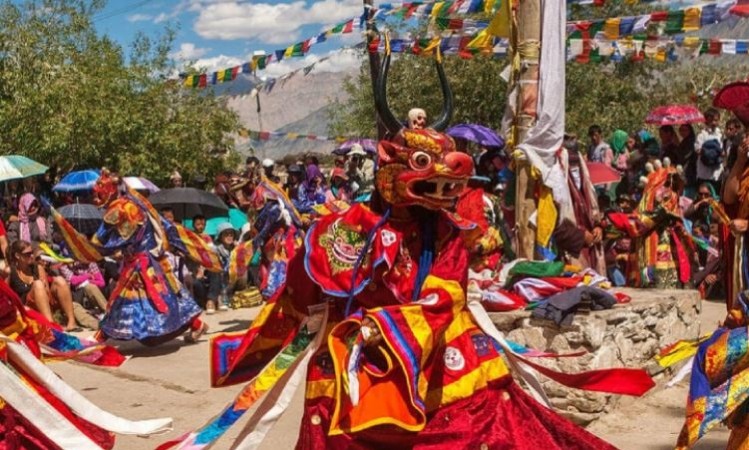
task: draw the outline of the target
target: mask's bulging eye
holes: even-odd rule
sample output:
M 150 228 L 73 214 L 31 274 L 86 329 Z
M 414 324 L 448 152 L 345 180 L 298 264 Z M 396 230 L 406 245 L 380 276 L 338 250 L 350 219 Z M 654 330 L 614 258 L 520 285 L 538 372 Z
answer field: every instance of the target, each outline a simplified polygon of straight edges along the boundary
M 419 169 L 424 169 L 430 166 L 432 162 L 432 157 L 428 153 L 417 151 L 412 154 L 411 159 L 414 168 Z

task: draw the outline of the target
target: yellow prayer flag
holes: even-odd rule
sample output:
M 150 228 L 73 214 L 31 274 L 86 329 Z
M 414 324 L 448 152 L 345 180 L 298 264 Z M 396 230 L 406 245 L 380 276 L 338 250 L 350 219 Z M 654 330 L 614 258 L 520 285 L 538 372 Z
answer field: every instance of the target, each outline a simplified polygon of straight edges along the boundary
M 661 62 L 665 62 L 667 58 L 667 56 L 666 49 L 663 47 L 659 47 L 657 50 L 655 57 L 656 61 Z
M 442 7 L 444 6 L 445 2 L 443 1 L 439 1 L 434 4 L 431 14 L 431 18 L 436 18 L 438 15 Z
M 296 139 L 298 138 L 299 134 L 297 133 L 289 132 L 288 134 L 287 132 L 286 138 L 291 140 Z
M 294 45 L 293 45 L 291 46 L 290 46 L 285 50 L 284 55 L 285 58 L 288 58 L 292 56 L 294 51 Z
M 476 37 L 470 41 L 467 45 L 468 48 L 475 49 L 484 49 L 491 46 L 492 42 L 492 36 L 488 33 L 486 29 L 478 33 Z
M 511 8 L 511 0 L 500 0 L 501 4 L 492 20 L 486 30 L 488 34 L 499 37 L 510 38 Z
M 619 37 L 620 24 L 621 20 L 620 18 L 610 18 L 605 21 L 604 27 L 603 31 L 607 39 L 612 40 L 617 40 Z
M 699 47 L 701 44 L 701 38 L 698 36 L 689 36 L 685 37 L 683 42 L 683 46 L 687 48 L 692 49 Z
M 701 19 L 701 8 L 694 7 L 686 9 L 684 16 L 683 26 L 682 27 L 683 31 L 695 31 L 700 29 Z
M 441 38 L 439 37 L 435 37 L 430 41 L 426 47 L 422 50 L 423 54 L 431 54 L 435 49 L 439 48 L 441 42 Z
M 542 247 L 547 248 L 551 239 L 557 220 L 558 213 L 554 203 L 551 189 L 544 185 L 541 185 L 537 209 L 537 224 L 536 243 Z

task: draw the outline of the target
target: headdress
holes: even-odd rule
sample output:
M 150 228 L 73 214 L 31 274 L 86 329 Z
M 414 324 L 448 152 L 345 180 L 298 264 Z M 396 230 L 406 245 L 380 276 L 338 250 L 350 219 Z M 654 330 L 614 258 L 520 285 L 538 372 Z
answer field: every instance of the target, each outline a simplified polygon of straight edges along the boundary
M 102 169 L 101 174 L 93 189 L 94 193 L 94 198 L 93 203 L 98 206 L 106 206 L 111 202 L 118 197 L 119 176 L 110 172 L 110 171 L 106 169 Z

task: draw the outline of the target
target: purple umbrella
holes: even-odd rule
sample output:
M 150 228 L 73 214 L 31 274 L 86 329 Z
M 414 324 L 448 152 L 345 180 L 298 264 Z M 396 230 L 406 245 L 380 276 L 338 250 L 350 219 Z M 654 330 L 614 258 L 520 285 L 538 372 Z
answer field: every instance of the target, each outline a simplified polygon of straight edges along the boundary
M 454 138 L 458 138 L 473 142 L 485 147 L 502 148 L 504 147 L 505 143 L 504 139 L 492 130 L 484 126 L 476 124 L 461 124 L 451 127 L 445 133 Z
M 345 142 L 334 150 L 332 154 L 341 155 L 346 155 L 352 148 L 354 144 L 360 144 L 364 151 L 371 153 L 376 153 L 377 149 L 377 144 L 375 140 L 371 139 L 355 138 L 357 139 L 351 139 Z

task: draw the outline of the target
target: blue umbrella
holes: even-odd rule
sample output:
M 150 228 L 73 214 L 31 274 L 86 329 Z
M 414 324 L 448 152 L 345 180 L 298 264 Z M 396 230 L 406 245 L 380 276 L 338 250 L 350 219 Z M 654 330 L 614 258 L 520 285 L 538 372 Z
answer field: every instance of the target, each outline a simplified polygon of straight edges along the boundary
M 62 178 L 58 184 L 53 187 L 53 191 L 58 192 L 71 192 L 92 190 L 100 176 L 99 170 L 81 170 L 79 171 L 74 171 L 67 174 Z
M 505 144 L 504 139 L 492 130 L 484 126 L 476 124 L 461 124 L 451 127 L 445 132 L 453 138 L 458 138 L 474 142 L 484 147 L 503 148 Z

